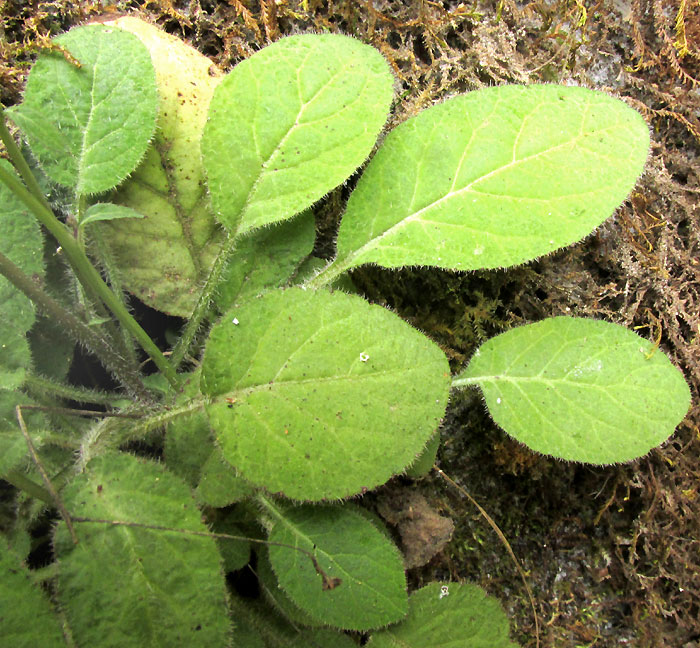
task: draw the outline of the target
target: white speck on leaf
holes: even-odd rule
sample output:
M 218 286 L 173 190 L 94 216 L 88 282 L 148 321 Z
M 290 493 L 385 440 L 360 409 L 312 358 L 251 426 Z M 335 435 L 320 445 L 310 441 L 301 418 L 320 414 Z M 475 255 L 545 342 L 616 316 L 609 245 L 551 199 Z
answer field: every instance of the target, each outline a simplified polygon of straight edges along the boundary
M 501 403 L 501 399 L 499 396 L 496 400 L 496 403 L 499 404 Z
M 234 317 L 232 321 L 232 322 L 234 325 L 238 325 L 239 323 L 239 322 L 238 318 Z
M 366 362 L 369 360 L 369 356 L 367 353 L 363 352 L 361 352 L 360 355 L 360 359 L 362 362 Z

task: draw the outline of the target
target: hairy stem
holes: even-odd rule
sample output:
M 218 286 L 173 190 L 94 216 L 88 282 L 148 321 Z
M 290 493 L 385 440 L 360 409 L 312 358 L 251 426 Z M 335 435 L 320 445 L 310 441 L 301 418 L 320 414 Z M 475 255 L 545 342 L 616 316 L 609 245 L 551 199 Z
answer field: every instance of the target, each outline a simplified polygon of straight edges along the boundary
M 22 415 L 22 408 L 18 405 L 15 409 L 18 422 L 33 461 L 40 473 L 47 489 L 50 494 L 54 504 L 59 511 L 66 525 L 72 540 L 74 544 L 79 543 L 69 515 L 58 493 L 51 482 L 45 469 L 37 453 L 28 431 Z
M 150 393 L 141 381 L 140 377 L 131 367 L 128 362 L 109 345 L 100 335 L 65 308 L 38 285 L 6 256 L 0 253 L 0 273 L 4 276 L 19 290 L 23 293 L 48 317 L 61 324 L 71 336 L 97 356 L 106 369 L 111 373 L 134 395 L 148 402 L 153 401 Z
M 75 401 L 81 403 L 90 403 L 111 406 L 117 400 L 124 397 L 118 394 L 105 392 L 61 383 L 42 376 L 29 374 L 25 378 L 23 386 L 30 394 L 36 394 L 61 398 Z
M 82 285 L 86 287 L 103 302 L 151 358 L 173 388 L 179 387 L 179 380 L 173 367 L 151 339 L 107 285 L 84 253 L 75 239 L 44 203 L 36 198 L 13 174 L 0 166 L 0 179 L 25 205 L 56 239 L 63 249 Z
M 215 260 L 210 273 L 193 312 L 189 319 L 181 336 L 173 349 L 171 356 L 172 365 L 177 368 L 187 354 L 198 332 L 200 327 L 207 317 L 210 311 L 210 305 L 223 273 L 235 248 L 236 235 L 229 235 Z
M 50 210 L 50 206 L 27 162 L 9 131 L 7 127 L 4 107 L 0 103 L 0 139 L 4 144 L 9 157 L 13 165 L 17 170 L 30 192 L 45 208 Z
M 194 399 L 183 406 L 170 409 L 158 410 L 149 416 L 147 412 L 141 415 L 139 420 L 124 426 L 119 419 L 102 420 L 88 430 L 81 441 L 77 469 L 79 473 L 87 465 L 92 458 L 99 455 L 107 448 L 116 448 L 130 441 L 142 439 L 145 435 L 181 417 L 195 412 L 203 407 L 206 401 L 202 399 Z M 127 413 L 134 416 L 138 413 Z
M 319 289 L 328 286 L 351 267 L 347 260 L 345 262 L 336 260 L 332 261 L 312 277 L 302 284 L 303 288 Z

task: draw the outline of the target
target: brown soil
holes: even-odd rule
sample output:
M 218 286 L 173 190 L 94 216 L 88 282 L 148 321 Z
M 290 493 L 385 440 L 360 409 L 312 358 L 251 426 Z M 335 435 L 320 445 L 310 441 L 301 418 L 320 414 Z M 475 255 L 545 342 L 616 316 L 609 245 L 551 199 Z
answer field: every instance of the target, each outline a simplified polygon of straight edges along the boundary
M 380 49 L 395 71 L 399 91 L 391 126 L 443 97 L 493 84 L 543 82 L 574 83 L 611 92 L 642 112 L 651 127 L 653 142 L 647 170 L 631 197 L 605 225 L 583 243 L 529 265 L 505 272 L 462 274 L 433 271 L 361 271 L 353 276 L 371 299 L 386 302 L 444 346 L 456 369 L 464 364 L 478 342 L 514 324 L 563 313 L 602 318 L 626 325 L 657 341 L 685 373 L 693 392 L 694 406 L 674 436 L 663 447 L 631 465 L 596 468 L 570 465 L 533 455 L 493 427 L 474 393 L 454 397 L 443 429 L 442 468 L 465 487 L 496 521 L 526 570 L 540 624 L 542 646 L 648 647 L 695 648 L 700 647 L 700 431 L 699 388 L 700 224 L 700 4 L 695 0 L 538 0 L 527 4 L 503 0 L 469 2 L 416 0 L 337 0 L 183 1 L 153 0 L 145 2 L 116 2 L 108 10 L 127 13 L 139 11 L 168 30 L 183 37 L 226 69 L 267 43 L 285 34 L 323 30 L 348 32 Z M 434 475 L 417 484 L 433 511 L 449 516 L 456 526 L 450 544 L 426 566 L 411 571 L 412 586 L 436 579 L 477 581 L 502 600 L 513 620 L 513 637 L 526 647 L 535 646 L 533 614 L 515 565 L 483 517 L 456 491 Z M 0 0 L 0 100 L 7 105 L 16 102 L 32 58 L 48 37 L 102 13 L 99 2 Z M 336 219 L 343 195 L 332 196 L 325 211 Z

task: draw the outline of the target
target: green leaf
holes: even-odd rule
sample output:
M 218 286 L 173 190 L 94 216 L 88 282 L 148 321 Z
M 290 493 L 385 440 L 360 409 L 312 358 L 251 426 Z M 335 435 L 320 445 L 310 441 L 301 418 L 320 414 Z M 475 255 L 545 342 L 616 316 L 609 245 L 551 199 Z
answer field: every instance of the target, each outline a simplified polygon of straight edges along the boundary
M 232 572 L 243 568 L 250 561 L 251 545 L 248 540 L 236 540 L 229 538 L 217 538 L 216 541 L 223 560 L 225 572 Z M 236 522 L 235 508 L 232 512 L 230 509 L 216 518 L 212 524 L 212 531 L 216 533 L 225 534 L 236 536 L 245 536 L 245 534 Z
M 643 455 L 666 439 L 685 416 L 690 404 L 690 391 L 682 375 L 653 344 L 621 326 L 602 321 L 567 317 L 558 317 L 510 330 L 486 342 L 476 353 L 466 370 L 455 378 L 453 387 L 477 383 L 484 394 L 488 408 L 495 422 L 511 435 L 534 450 L 564 459 L 597 464 L 629 461 Z
M 459 270 L 502 267 L 522 263 L 581 239 L 606 220 L 627 196 L 644 167 L 649 143 L 648 128 L 639 114 L 620 101 L 602 93 L 576 87 L 535 85 L 492 87 L 450 99 L 419 114 L 393 130 L 367 168 L 350 199 L 338 234 L 336 266 L 346 269 L 371 262 L 387 267 L 426 265 Z
M 0 358 L 0 388 L 11 390 L 19 388 L 32 364 L 30 351 L 26 336 L 35 321 L 35 311 L 32 302 L 2 275 L 0 275 Z M 0 182 L 0 232 L 0 252 L 8 258 L 26 274 L 40 280 L 44 277 L 43 240 L 39 226 L 24 206 L 4 184 Z M 11 165 L 5 160 L 0 159 L 0 164 L 6 169 L 13 172 Z
M 305 212 L 292 220 L 272 227 L 259 230 L 238 240 L 236 249 L 227 266 L 215 296 L 215 303 L 221 312 L 227 310 L 235 303 L 256 295 L 267 289 L 281 286 L 291 275 L 304 258 L 312 252 L 315 238 L 315 224 L 312 212 Z
M 48 601 L 38 586 L 33 583 L 29 571 L 4 538 L 0 535 L 0 611 L 0 634 L 4 645 L 16 648 L 35 648 L 39 645 L 43 648 L 66 647 L 61 626 L 57 616 L 53 612 Z
M 147 217 L 141 220 L 112 221 L 100 225 L 100 230 L 115 260 L 127 289 L 151 307 L 172 315 L 188 317 L 196 304 L 199 292 L 223 243 L 223 233 L 209 208 L 199 147 L 210 99 L 221 77 L 212 61 L 179 39 L 135 17 L 122 17 L 111 23 L 136 35 L 148 49 L 154 65 L 159 103 L 158 129 L 142 163 L 110 200 L 132 208 Z
M 467 583 L 440 583 L 434 582 L 414 592 L 409 599 L 409 613 L 405 620 L 380 632 L 373 633 L 368 644 L 369 648 L 517 648 L 509 639 L 509 623 L 500 605 L 495 599 L 488 597 L 480 587 Z
M 79 194 L 95 194 L 111 189 L 131 173 L 143 156 L 154 131 L 157 102 L 154 72 L 148 53 L 138 39 L 124 31 L 101 25 L 90 25 L 76 28 L 54 40 L 81 63 L 81 68 L 69 61 L 58 51 L 40 56 L 30 72 L 22 104 L 8 112 L 21 129 L 48 176 L 55 182 L 74 189 Z
M 32 400 L 20 391 L 12 391 L 0 389 L 0 477 L 1 477 L 27 460 L 28 450 L 27 443 L 21 431 L 16 415 L 16 406 L 33 404 Z M 44 413 L 36 411 L 23 411 L 22 415 L 33 443 L 37 448 L 41 446 L 45 438 L 49 435 L 47 423 Z
M 164 458 L 168 469 L 186 481 L 190 486 L 195 487 L 199 481 L 202 468 L 213 451 L 214 445 L 207 417 L 202 408 L 172 420 L 168 425 L 164 443 Z M 175 406 L 183 405 L 195 398 L 199 395 L 199 387 L 200 373 L 198 369 L 189 375 L 183 385 L 182 390 L 175 401 Z
M 218 508 L 222 508 L 245 498 L 255 490 L 236 474 L 235 469 L 225 460 L 219 447 L 212 447 L 211 453 L 202 467 L 199 482 L 195 494 L 196 500 L 201 504 Z
M 344 629 L 367 630 L 394 622 L 405 616 L 407 609 L 406 582 L 402 559 L 396 547 L 369 521 L 350 508 L 304 506 L 285 511 L 281 520 L 277 521 L 270 532 L 269 541 L 302 548 L 314 555 L 326 579 L 318 573 L 308 555 L 287 547 L 269 545 L 270 561 L 280 584 L 295 604 L 319 622 Z M 329 579 L 339 579 L 329 588 Z
M 136 218 L 142 219 L 145 216 L 130 208 L 110 203 L 97 203 L 92 205 L 87 209 L 85 214 L 79 225 L 81 228 L 92 222 Z
M 60 565 L 58 596 L 78 645 L 123 648 L 148 646 L 168 648 L 177 645 L 219 648 L 227 645 L 230 626 L 227 614 L 226 592 L 219 553 L 214 538 L 180 534 L 175 532 L 93 522 L 76 522 L 79 544 L 73 545 L 63 524 L 56 529 L 55 546 Z M 160 465 L 124 454 L 106 454 L 95 459 L 63 492 L 64 502 L 72 515 L 104 520 L 133 522 L 201 532 L 207 531 L 186 485 Z
M 325 34 L 290 36 L 269 45 L 235 67 L 219 85 L 212 100 L 202 142 L 202 151 L 214 212 L 222 224 L 233 233 L 242 233 L 292 216 L 307 208 L 349 177 L 368 156 L 384 123 L 392 97 L 392 76 L 386 62 L 376 49 L 345 36 Z
M 439 347 L 387 310 L 351 295 L 294 288 L 270 292 L 229 311 L 212 329 L 206 348 L 202 370 L 202 391 L 211 398 L 206 410 L 224 456 L 250 482 L 292 498 L 315 500 L 345 497 L 378 486 L 414 460 L 438 426 L 445 409 L 450 381 L 447 361 Z
M 35 372 L 45 377 L 65 382 L 72 362 L 76 343 L 71 337 L 65 334 L 65 329 L 54 319 L 40 314 L 28 334 L 28 338 Z
M 311 627 L 325 624 L 325 622 L 318 621 L 300 608 L 293 602 L 282 588 L 272 567 L 267 550 L 263 547 L 256 552 L 256 573 L 260 587 L 271 605 L 277 609 L 282 615 L 286 619 L 297 626 L 306 626 Z
M 406 471 L 406 475 L 415 479 L 422 478 L 430 473 L 436 461 L 438 451 L 440 446 L 441 437 L 438 431 L 430 440 L 424 450 L 409 467 Z

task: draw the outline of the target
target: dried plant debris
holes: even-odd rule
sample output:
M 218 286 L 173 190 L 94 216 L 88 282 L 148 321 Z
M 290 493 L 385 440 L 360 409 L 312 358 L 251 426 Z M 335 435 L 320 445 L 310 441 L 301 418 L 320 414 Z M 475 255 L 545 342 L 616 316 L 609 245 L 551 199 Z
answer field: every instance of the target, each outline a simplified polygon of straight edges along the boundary
M 404 556 L 404 563 L 408 569 L 425 565 L 447 545 L 454 530 L 454 523 L 448 518 L 439 514 L 423 495 L 419 494 L 412 488 L 399 488 L 387 489 L 377 501 L 377 511 L 390 524 L 396 526 L 401 539 L 401 546 Z

